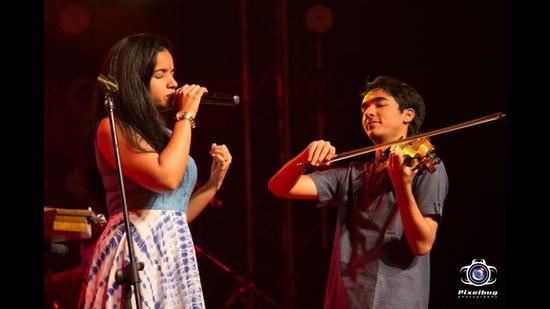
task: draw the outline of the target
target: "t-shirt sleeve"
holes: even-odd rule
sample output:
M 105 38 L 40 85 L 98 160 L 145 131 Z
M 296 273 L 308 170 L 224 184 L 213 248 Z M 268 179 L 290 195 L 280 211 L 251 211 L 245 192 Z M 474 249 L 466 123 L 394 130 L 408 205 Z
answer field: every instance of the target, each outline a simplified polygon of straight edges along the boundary
M 344 198 L 344 196 L 339 196 L 346 193 L 344 192 L 348 191 L 341 187 L 346 184 L 345 178 L 347 173 L 347 169 L 343 168 L 335 168 L 331 169 L 322 171 L 318 171 L 308 174 L 308 175 L 313 181 L 316 187 L 318 195 L 319 205 L 317 206 L 322 206 L 328 202 L 333 201 L 340 198 Z
M 429 173 L 427 170 L 423 170 L 415 179 L 414 186 L 413 185 L 415 199 L 420 210 L 423 215 L 435 215 L 439 221 L 442 216 L 443 207 L 448 191 L 448 179 L 445 167 L 442 161 L 440 163 L 436 165 L 436 169 L 433 173 Z

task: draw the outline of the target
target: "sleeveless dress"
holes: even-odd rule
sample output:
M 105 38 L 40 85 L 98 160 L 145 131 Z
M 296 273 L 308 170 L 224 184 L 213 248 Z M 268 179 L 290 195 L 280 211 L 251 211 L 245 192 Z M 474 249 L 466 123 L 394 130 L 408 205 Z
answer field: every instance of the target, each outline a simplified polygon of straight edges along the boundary
M 134 250 L 137 262 L 144 262 L 144 269 L 139 272 L 142 308 L 181 308 L 200 309 L 205 307 L 194 246 L 187 222 L 186 213 L 190 197 L 197 179 L 197 166 L 190 155 L 183 180 L 176 190 L 164 193 L 153 192 L 124 177 L 127 204 L 129 209 Z M 83 276 L 83 285 L 80 296 L 79 308 L 124 308 L 123 288 L 115 279 L 115 272 L 130 262 L 118 183 L 118 176 L 116 172 L 96 149 L 96 163 L 102 176 L 103 182 L 107 192 L 107 204 L 109 212 L 109 220 L 102 234 L 98 240 L 87 269 Z M 132 307 L 136 309 L 135 300 L 135 293 L 132 297 Z

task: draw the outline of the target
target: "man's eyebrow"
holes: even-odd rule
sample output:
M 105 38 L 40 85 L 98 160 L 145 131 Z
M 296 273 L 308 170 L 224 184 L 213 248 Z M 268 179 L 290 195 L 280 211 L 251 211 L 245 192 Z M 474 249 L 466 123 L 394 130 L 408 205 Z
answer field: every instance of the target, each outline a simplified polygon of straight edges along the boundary
M 366 105 L 371 103 L 372 102 L 378 102 L 387 100 L 386 98 L 382 96 L 377 96 L 379 97 L 375 97 L 361 103 L 361 108 L 362 108 Z

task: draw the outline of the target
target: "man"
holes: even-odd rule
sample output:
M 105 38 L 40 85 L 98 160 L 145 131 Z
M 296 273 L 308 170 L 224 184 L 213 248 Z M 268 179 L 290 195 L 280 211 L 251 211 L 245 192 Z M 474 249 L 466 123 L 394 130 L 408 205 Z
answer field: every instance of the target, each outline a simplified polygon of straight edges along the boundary
M 334 244 L 324 306 L 326 308 L 427 308 L 429 299 L 430 259 L 429 253 L 434 242 L 448 188 L 447 175 L 443 163 L 439 161 L 433 174 L 407 159 L 399 147 L 377 151 L 373 160 L 351 163 L 346 167 L 327 169 L 306 174 L 304 162 L 315 167 L 329 165 L 337 150 L 327 141 L 320 140 L 313 142 L 303 151 L 282 167 L 269 181 L 269 190 L 278 197 L 317 199 L 321 205 L 336 205 L 338 212 Z M 367 81 L 361 106 L 363 128 L 370 139 L 376 144 L 395 141 L 416 134 L 424 119 L 425 108 L 423 100 L 413 87 L 395 78 L 380 75 L 372 83 Z

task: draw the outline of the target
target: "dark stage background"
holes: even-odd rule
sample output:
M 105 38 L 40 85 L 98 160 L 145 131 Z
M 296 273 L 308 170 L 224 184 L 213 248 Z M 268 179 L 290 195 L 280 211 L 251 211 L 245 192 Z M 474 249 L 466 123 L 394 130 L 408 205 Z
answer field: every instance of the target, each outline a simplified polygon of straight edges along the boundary
M 211 90 L 242 93 L 245 83 L 249 90 L 250 128 L 253 260 L 254 272 L 247 274 L 247 246 L 245 201 L 243 104 L 236 108 L 202 106 L 198 117 L 191 152 L 199 167 L 199 181 L 207 181 L 210 164 L 209 146 L 212 142 L 228 144 L 233 156 L 233 165 L 217 198 L 224 204 L 220 207 L 209 207 L 191 225 L 195 243 L 230 268 L 255 282 L 256 286 L 283 306 L 298 308 L 321 308 L 331 251 L 335 214 L 332 209 L 318 210 L 312 201 L 292 201 L 293 277 L 286 276 L 283 267 L 288 259 L 283 251 L 282 210 L 283 200 L 275 198 L 267 191 L 267 181 L 283 162 L 284 153 L 282 108 L 277 102 L 277 69 L 281 59 L 277 52 L 277 0 L 246 1 L 249 77 L 247 85 L 242 79 L 241 2 L 236 0 L 212 1 L 44 0 L 44 204 L 48 207 L 101 209 L 100 203 L 90 199 L 86 179 L 85 159 L 90 152 L 86 137 L 93 107 L 89 100 L 102 59 L 111 45 L 125 35 L 141 32 L 153 32 L 170 38 L 175 47 L 174 55 L 178 82 L 203 84 Z M 389 75 L 403 79 L 416 87 L 425 99 L 428 111 L 422 131 L 430 131 L 507 109 L 507 6 L 501 1 L 385 1 L 333 0 L 321 1 L 293 0 L 287 2 L 288 74 L 290 121 L 290 154 L 295 155 L 321 134 L 341 152 L 371 145 L 361 128 L 359 107 L 361 89 L 368 76 Z M 506 280 L 508 271 L 506 255 L 507 167 L 507 123 L 506 119 L 431 138 L 439 155 L 445 162 L 450 182 L 450 188 L 436 242 L 432 250 L 431 308 L 503 308 L 507 297 Z M 200 253 L 199 262 L 206 304 L 210 308 L 245 308 L 246 295 L 238 295 L 239 282 Z M 468 286 L 460 282 L 460 268 L 469 265 L 473 259 L 483 259 L 498 269 L 495 284 L 482 287 Z M 44 256 L 45 270 L 52 275 L 79 266 L 80 242 L 69 243 L 70 254 L 66 256 Z M 332 26 L 320 35 L 306 26 L 306 12 L 315 4 L 322 4 L 332 12 Z M 498 290 L 498 297 L 458 299 L 458 290 Z M 45 296 L 69 308 L 75 299 L 66 293 L 56 293 L 56 287 Z M 254 308 L 274 308 L 269 303 L 256 296 Z M 296 297 L 289 301 L 286 294 L 293 279 Z

